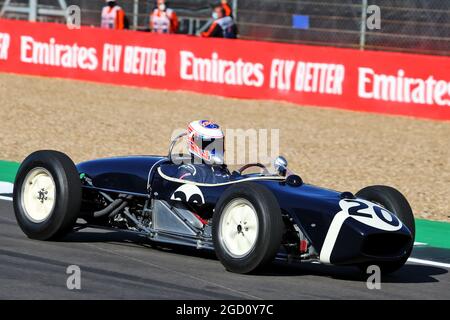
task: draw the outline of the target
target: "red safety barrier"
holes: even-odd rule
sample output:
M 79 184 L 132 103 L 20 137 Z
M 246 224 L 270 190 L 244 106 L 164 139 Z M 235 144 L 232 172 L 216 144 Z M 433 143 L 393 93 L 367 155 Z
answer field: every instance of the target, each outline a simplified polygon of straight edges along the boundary
M 87 27 L 72 31 L 62 24 L 32 23 L 22 21 L 0 20 L 0 72 L 7 72 L 94 81 L 108 83 L 174 90 L 186 90 L 229 97 L 256 99 L 282 100 L 304 105 L 324 106 L 371 112 L 403 115 L 442 120 L 450 120 L 450 58 L 443 57 L 310 46 L 237 40 L 205 39 L 180 35 L 164 35 L 127 31 L 113 31 Z

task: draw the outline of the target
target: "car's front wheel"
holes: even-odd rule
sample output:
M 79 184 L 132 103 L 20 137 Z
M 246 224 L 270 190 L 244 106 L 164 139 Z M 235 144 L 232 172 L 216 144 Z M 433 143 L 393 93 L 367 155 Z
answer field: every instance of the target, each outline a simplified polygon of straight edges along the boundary
M 13 204 L 16 218 L 20 227 L 29 238 L 41 240 L 50 240 L 64 235 L 71 230 L 79 214 L 81 201 L 81 183 L 75 166 L 68 156 L 60 152 L 48 150 L 33 152 L 22 163 L 18 171 L 14 185 Z
M 406 262 L 412 252 L 415 235 L 415 222 L 412 210 L 405 196 L 394 188 L 387 186 L 377 185 L 375 186 L 371 186 L 364 188 L 356 193 L 357 197 L 379 204 L 387 209 L 401 220 L 404 225 L 410 230 L 412 238 L 406 250 L 406 253 L 403 258 L 397 261 L 389 262 L 378 262 L 362 264 L 358 267 L 365 273 L 368 265 L 375 264 L 379 266 L 382 273 L 386 274 L 394 272 L 401 268 Z
M 219 200 L 215 208 L 212 227 L 214 247 L 218 258 L 228 271 L 239 273 L 250 273 L 263 267 L 273 260 L 280 246 L 284 228 L 280 209 L 277 201 L 273 194 L 265 187 L 254 183 L 241 183 L 228 188 Z

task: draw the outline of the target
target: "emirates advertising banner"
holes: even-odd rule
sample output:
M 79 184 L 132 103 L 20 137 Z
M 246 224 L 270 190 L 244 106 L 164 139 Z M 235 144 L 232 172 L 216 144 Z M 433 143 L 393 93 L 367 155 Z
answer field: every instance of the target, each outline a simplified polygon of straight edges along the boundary
M 173 90 L 185 90 L 236 98 L 279 100 L 291 102 L 301 105 L 322 106 L 380 113 L 411 116 L 439 120 L 450 120 L 450 58 L 420 55 L 335 48 L 225 39 L 207 39 L 181 35 L 161 35 L 141 32 L 104 30 L 96 28 L 69 29 L 65 25 L 6 20 L 0 20 L 0 72 L 4 72 L 75 79 L 115 84 Z

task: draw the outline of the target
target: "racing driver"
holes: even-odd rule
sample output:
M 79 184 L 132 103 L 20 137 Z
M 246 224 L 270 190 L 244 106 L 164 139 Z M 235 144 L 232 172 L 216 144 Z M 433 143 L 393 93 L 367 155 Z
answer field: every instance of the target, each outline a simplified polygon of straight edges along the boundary
M 187 132 L 188 136 L 187 141 L 187 146 L 191 159 L 190 163 L 185 163 L 178 168 L 177 176 L 179 179 L 192 181 L 202 183 L 218 183 L 228 181 L 230 176 L 229 171 L 224 163 L 224 135 L 219 125 L 209 120 L 199 120 L 190 123 Z

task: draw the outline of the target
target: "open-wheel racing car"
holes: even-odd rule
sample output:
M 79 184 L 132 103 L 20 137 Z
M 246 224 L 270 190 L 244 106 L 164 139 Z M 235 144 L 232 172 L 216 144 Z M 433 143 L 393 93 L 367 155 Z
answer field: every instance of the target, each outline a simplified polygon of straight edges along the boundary
M 387 186 L 369 186 L 355 193 L 334 191 L 305 183 L 287 168 L 287 161 L 282 157 L 277 157 L 272 174 L 262 163 L 249 164 L 231 173 L 222 162 L 223 154 L 217 146 L 223 146 L 223 134 L 218 125 L 207 121 L 191 122 L 188 131 L 173 139 L 168 156 L 132 156 L 101 159 L 74 164 L 64 153 L 47 150 L 34 152 L 21 163 L 14 185 L 13 204 L 18 224 L 29 238 L 43 240 L 52 240 L 63 236 L 72 230 L 78 219 L 84 219 L 86 226 L 100 226 L 137 232 L 158 243 L 181 245 L 213 250 L 227 270 L 239 273 L 249 273 L 261 269 L 276 257 L 293 261 L 314 261 L 326 264 L 357 266 L 364 270 L 368 265 L 377 264 L 383 272 L 392 272 L 404 265 L 412 250 L 415 233 L 413 213 L 406 199 L 399 191 Z M 173 155 L 172 149 L 176 141 L 185 134 L 187 138 L 189 155 Z M 256 166 L 260 172 L 244 174 L 244 170 Z M 211 142 L 217 145 L 211 149 Z

